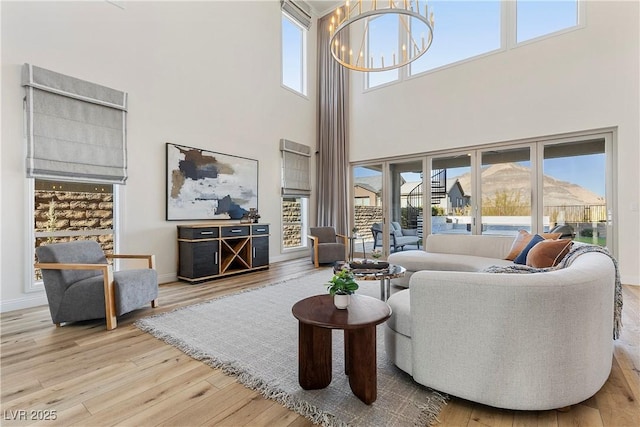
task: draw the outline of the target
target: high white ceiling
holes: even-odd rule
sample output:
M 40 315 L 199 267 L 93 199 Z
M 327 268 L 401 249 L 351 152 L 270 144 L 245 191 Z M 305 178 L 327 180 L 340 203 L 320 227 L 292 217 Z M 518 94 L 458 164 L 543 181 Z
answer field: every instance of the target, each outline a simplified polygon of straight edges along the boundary
M 344 3 L 344 1 L 326 0 L 305 0 L 314 10 L 319 16 L 323 16 L 332 11 L 340 5 Z

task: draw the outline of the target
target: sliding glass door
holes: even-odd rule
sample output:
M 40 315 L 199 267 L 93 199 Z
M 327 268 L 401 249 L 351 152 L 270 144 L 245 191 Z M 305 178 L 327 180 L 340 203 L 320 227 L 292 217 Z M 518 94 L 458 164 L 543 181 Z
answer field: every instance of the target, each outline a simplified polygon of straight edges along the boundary
M 480 221 L 481 226 L 477 229 L 475 234 L 485 234 L 516 235 L 521 228 L 530 232 L 532 228 L 532 186 L 533 174 L 531 164 L 531 147 L 527 146 L 486 150 L 480 152 Z
M 472 209 L 473 203 L 473 177 L 471 171 L 472 158 L 471 153 L 465 152 L 451 155 L 433 157 L 431 161 L 430 182 L 430 224 L 431 234 L 471 234 L 473 221 Z
M 591 140 L 550 143 L 545 145 L 543 151 L 543 216 L 546 227 L 554 228 L 566 235 L 571 235 L 577 241 L 607 246 L 610 234 L 611 215 L 606 196 L 606 163 L 606 141 L 604 137 Z
M 353 188 L 353 226 L 350 234 L 353 239 L 351 243 L 354 251 L 352 255 L 356 258 L 369 258 L 371 250 L 373 249 L 375 244 L 374 237 L 377 233 L 377 230 L 383 228 L 384 217 L 383 202 L 383 163 L 363 166 L 356 166 L 352 168 L 353 174 L 352 178 Z
M 414 249 L 420 248 L 423 234 L 423 224 L 424 220 L 423 209 L 424 200 L 423 171 L 423 158 L 412 159 L 389 163 L 390 187 L 389 191 L 390 199 L 389 205 L 391 222 L 389 226 L 390 245 L 388 247 L 389 252 Z M 396 237 L 394 241 L 392 234 Z
M 375 248 L 383 250 L 384 256 L 396 250 L 423 249 L 423 241 L 427 234 L 487 234 L 515 236 L 521 229 L 536 234 L 553 230 L 579 241 L 606 246 L 615 253 L 614 239 L 615 207 L 613 148 L 614 133 L 610 131 L 505 144 L 499 144 L 471 149 L 429 154 L 408 159 L 389 159 L 367 166 L 353 166 L 354 220 L 356 232 L 365 237 L 366 249 L 357 251 L 363 256 Z M 420 238 L 417 243 L 400 248 L 393 247 L 391 235 L 396 225 L 403 229 L 416 231 Z M 376 228 L 384 231 L 378 241 L 373 241 Z
M 367 165 L 353 166 L 353 226 L 351 234 L 358 237 L 354 240 L 354 257 L 359 258 L 370 258 L 373 251 L 380 252 L 384 258 L 391 252 L 421 248 L 424 216 L 423 207 L 425 201 L 423 187 L 423 157 L 418 159 Z

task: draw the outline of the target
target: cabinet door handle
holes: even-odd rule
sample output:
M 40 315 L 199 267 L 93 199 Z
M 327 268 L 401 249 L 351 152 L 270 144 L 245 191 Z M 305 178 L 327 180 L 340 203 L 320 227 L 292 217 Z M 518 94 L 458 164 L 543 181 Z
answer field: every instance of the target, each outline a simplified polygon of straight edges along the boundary
M 213 231 L 203 231 L 199 233 L 202 235 L 212 235 L 213 233 Z
M 264 228 L 259 228 L 261 229 L 256 229 L 256 232 L 263 232 L 267 230 Z
M 233 230 L 229 230 L 233 233 L 239 233 L 243 231 L 240 229 L 231 229 Z
M 214 260 L 214 264 L 217 265 L 218 265 L 218 252 L 215 252 L 214 255 L 215 255 Z
M 256 249 L 254 246 L 253 251 L 253 256 L 255 259 L 256 255 Z

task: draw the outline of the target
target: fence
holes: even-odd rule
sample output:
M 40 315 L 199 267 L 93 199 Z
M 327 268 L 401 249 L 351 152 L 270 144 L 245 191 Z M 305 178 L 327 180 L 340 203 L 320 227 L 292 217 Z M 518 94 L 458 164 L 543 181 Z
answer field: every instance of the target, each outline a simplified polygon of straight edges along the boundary
M 549 217 L 552 223 L 565 222 L 588 222 L 595 223 L 605 221 L 607 220 L 607 216 L 606 205 L 570 205 L 568 206 L 545 206 L 544 211 L 544 215 Z

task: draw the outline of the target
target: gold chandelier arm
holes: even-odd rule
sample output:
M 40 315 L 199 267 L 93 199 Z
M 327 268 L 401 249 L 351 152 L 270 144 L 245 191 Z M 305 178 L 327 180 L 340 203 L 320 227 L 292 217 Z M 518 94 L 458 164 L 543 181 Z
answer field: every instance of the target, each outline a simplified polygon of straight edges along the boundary
M 417 51 L 421 50 L 420 49 L 411 32 L 408 23 L 405 21 L 409 19 L 409 17 L 404 15 L 400 15 L 400 21 L 405 30 L 409 37 L 409 45 L 413 44 L 413 48 Z M 410 49 L 407 50 L 410 51 Z
M 362 33 L 362 37 L 359 51 L 358 52 L 358 58 L 356 61 L 356 66 L 358 66 L 358 60 L 359 62 L 361 57 L 363 62 L 364 63 L 360 66 L 366 66 L 366 59 L 363 55 L 366 36 L 368 33 L 369 20 L 368 18 L 365 22 L 365 27 L 363 32 Z

